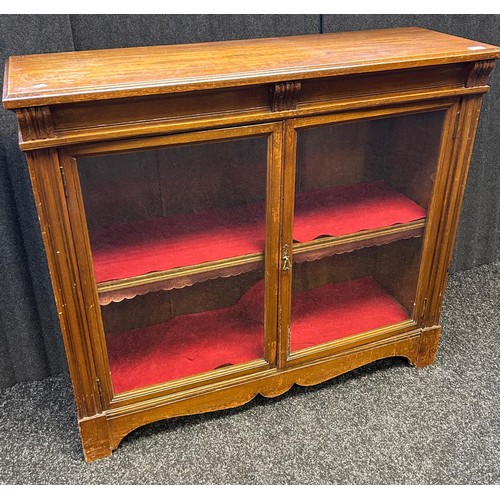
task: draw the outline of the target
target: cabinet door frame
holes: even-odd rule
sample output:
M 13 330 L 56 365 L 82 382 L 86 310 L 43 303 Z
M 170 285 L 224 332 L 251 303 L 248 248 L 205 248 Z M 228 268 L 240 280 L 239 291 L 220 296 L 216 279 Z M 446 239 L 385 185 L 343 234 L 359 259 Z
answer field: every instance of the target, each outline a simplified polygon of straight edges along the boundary
M 83 352 L 91 373 L 95 372 L 102 410 L 112 410 L 132 404 L 138 404 L 156 398 L 163 404 L 174 398 L 180 392 L 195 394 L 200 391 L 209 392 L 211 386 L 223 387 L 236 378 L 272 369 L 276 364 L 278 336 L 277 332 L 278 264 L 281 206 L 282 146 L 283 122 L 270 123 L 158 136 L 88 144 L 59 148 L 58 153 L 66 191 L 66 202 L 75 254 L 77 279 L 74 286 L 81 318 L 86 324 L 72 324 L 68 336 L 67 349 Z M 82 195 L 78 174 L 77 161 L 79 157 L 102 155 L 123 152 L 136 152 L 171 146 L 208 143 L 212 142 L 267 136 L 267 166 L 266 239 L 264 271 L 266 279 L 264 337 L 264 355 L 262 359 L 174 380 L 121 393 L 113 393 L 104 332 L 100 311 L 96 282 L 94 276 L 90 244 Z
M 445 212 L 450 188 L 454 139 L 461 101 L 454 98 L 394 106 L 381 107 L 368 110 L 339 112 L 334 114 L 289 119 L 285 121 L 284 142 L 284 173 L 283 188 L 284 196 L 282 238 L 281 247 L 288 245 L 291 264 L 290 272 L 280 271 L 280 351 L 278 357 L 278 366 L 282 368 L 296 366 L 315 359 L 334 355 L 340 352 L 417 329 L 432 326 L 433 322 L 428 319 L 428 308 L 431 297 L 436 292 L 432 277 L 436 275 L 436 257 L 439 253 L 439 235 L 446 233 L 446 225 L 452 224 L 454 214 Z M 439 148 L 436 175 L 424 231 L 421 257 L 413 318 L 394 324 L 324 343 L 290 353 L 290 335 L 293 259 L 293 225 L 297 152 L 297 136 L 299 130 L 317 126 L 350 123 L 380 118 L 401 116 L 441 110 L 445 112 Z M 443 288 L 439 282 L 437 288 Z

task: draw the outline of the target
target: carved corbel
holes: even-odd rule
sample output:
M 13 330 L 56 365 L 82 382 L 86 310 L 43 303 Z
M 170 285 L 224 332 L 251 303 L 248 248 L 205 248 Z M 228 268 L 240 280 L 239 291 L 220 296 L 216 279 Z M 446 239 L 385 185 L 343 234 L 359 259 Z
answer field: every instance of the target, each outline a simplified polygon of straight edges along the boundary
M 489 75 L 495 64 L 495 60 L 485 60 L 474 62 L 469 64 L 466 75 L 465 82 L 465 87 L 467 88 L 486 85 Z
M 29 141 L 54 137 L 54 130 L 49 107 L 47 106 L 39 106 L 41 107 L 23 108 L 15 111 L 16 112 L 23 141 Z
M 275 83 L 271 90 L 271 111 L 275 112 L 280 111 L 292 110 L 296 109 L 297 103 L 301 88 L 301 82 L 293 81 L 295 82 L 285 82 Z

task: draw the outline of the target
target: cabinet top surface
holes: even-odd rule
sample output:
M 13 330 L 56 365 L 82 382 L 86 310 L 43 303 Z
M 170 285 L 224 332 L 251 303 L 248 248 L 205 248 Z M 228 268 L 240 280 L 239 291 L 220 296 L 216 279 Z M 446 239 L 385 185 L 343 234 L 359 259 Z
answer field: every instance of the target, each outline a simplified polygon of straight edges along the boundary
M 412 27 L 406 28 L 295 36 L 289 37 L 144 47 L 16 56 L 10 58 L 6 67 L 3 102 L 5 108 L 14 108 L 170 93 L 267 83 L 277 81 L 323 77 L 499 58 L 500 48 L 479 42 L 424 29 Z

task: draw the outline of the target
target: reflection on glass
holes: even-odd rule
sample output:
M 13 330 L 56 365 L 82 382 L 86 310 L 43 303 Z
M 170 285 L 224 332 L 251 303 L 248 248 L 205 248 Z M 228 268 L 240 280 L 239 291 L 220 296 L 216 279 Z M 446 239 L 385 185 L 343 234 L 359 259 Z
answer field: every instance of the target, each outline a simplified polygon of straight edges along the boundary
M 90 239 L 95 277 L 97 282 L 114 392 L 122 392 L 261 358 L 264 351 L 264 261 L 266 209 L 267 137 L 187 145 L 123 154 L 111 154 L 78 159 L 78 167 Z
M 440 111 L 309 128 L 298 131 L 295 207 L 293 233 L 294 245 L 293 250 L 294 258 L 290 347 L 293 351 L 404 321 L 412 318 L 422 246 L 422 238 L 436 172 L 444 113 Z
M 102 307 L 102 313 L 114 392 L 120 392 L 242 363 L 263 357 L 264 309 L 264 290 L 263 269 L 228 278 L 221 278 L 200 283 L 187 287 L 150 293 Z

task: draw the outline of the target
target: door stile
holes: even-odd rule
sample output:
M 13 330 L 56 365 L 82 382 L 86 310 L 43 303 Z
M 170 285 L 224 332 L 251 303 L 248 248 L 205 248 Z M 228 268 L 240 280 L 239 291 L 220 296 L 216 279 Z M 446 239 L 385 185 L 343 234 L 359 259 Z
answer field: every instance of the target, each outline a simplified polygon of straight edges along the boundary
M 99 301 L 92 264 L 92 254 L 85 211 L 76 158 L 72 156 L 67 155 L 61 150 L 59 154 L 67 185 L 69 195 L 66 200 L 72 226 L 72 232 L 78 263 L 79 271 L 83 292 L 83 302 L 82 306 L 87 312 L 87 318 L 91 339 L 94 362 L 96 369 L 97 382 L 104 409 L 108 409 L 110 402 L 113 398 L 113 391 L 110 376 L 110 370 L 102 320 L 100 312 Z
M 283 122 L 273 123 L 273 129 L 268 140 L 267 165 L 266 240 L 265 249 L 265 281 L 266 285 L 265 300 L 265 339 L 264 356 L 270 367 L 274 367 L 278 364 L 279 356 L 278 350 L 280 345 L 278 303 L 280 295 L 280 245 L 282 209 L 282 187 L 281 183 L 284 159 L 283 148 Z
M 475 96 L 468 98 L 461 99 L 454 108 L 457 126 L 450 126 L 454 130 L 458 130 L 456 136 L 449 140 L 449 152 L 447 156 L 447 164 L 442 166 L 447 172 L 446 184 L 441 194 L 439 206 L 433 213 L 434 218 L 439 219 L 439 226 L 435 238 L 429 240 L 434 242 L 432 268 L 429 277 L 430 281 L 427 286 L 429 290 L 429 298 L 423 321 L 426 328 L 438 324 L 443 302 L 458 224 L 462 206 L 464 193 L 481 106 L 482 96 Z
M 280 294 L 279 309 L 280 325 L 279 332 L 280 338 L 278 364 L 279 368 L 285 367 L 290 353 L 290 336 L 293 258 L 293 226 L 295 191 L 297 136 L 295 128 L 295 120 L 285 120 L 284 125 L 284 143 L 283 182 L 282 227 L 279 270 L 280 274 Z
M 427 220 L 421 259 L 421 266 L 414 311 L 414 319 L 419 327 L 426 328 L 434 325 L 430 316 L 432 297 L 432 292 L 436 278 L 436 255 L 442 251 L 441 245 L 438 240 L 447 232 L 446 227 L 447 223 L 445 213 L 449 200 L 451 183 L 454 177 L 449 175 L 450 164 L 453 160 L 455 139 L 454 134 L 457 124 L 460 106 L 459 102 L 455 102 L 448 110 L 443 126 L 439 157 L 431 203 L 428 211 L 429 215 Z

